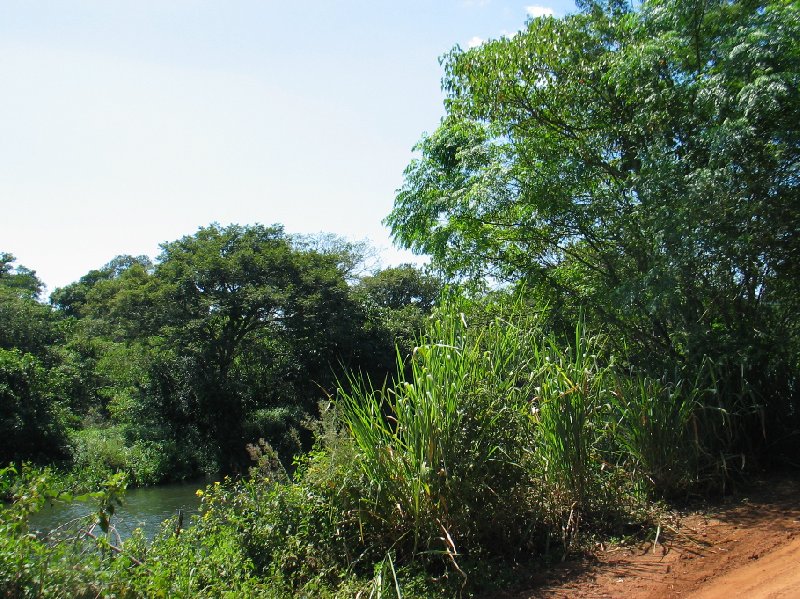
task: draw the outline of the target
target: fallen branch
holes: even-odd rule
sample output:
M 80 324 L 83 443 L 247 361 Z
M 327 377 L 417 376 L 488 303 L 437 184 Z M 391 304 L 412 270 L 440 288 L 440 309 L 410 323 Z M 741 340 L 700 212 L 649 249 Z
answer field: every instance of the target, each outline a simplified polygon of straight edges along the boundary
M 108 545 L 112 551 L 118 554 L 123 554 L 135 564 L 139 566 L 144 566 L 143 562 L 132 556 L 128 554 L 126 554 L 122 548 L 116 545 L 109 543 Z M 96 541 L 100 539 L 92 531 L 94 527 L 93 525 L 92 529 L 85 531 L 85 535 L 92 539 Z

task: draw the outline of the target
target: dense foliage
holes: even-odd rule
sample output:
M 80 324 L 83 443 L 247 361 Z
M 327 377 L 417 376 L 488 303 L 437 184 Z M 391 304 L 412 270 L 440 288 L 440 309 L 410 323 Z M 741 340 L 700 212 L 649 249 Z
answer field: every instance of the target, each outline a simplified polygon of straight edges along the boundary
M 715 475 L 703 467 L 704 445 L 694 434 L 693 420 L 702 414 L 702 400 L 691 387 L 668 387 L 662 382 L 628 375 L 606 357 L 605 339 L 589 336 L 579 323 L 572 344 L 562 344 L 549 328 L 548 312 L 530 307 L 522 298 L 500 295 L 481 300 L 456 298 L 436 310 L 408 365 L 399 360 L 395 381 L 377 388 L 356 379 L 325 409 L 317 426 L 315 449 L 297 461 L 295 473 L 289 474 L 266 441 L 248 447 L 254 463 L 247 477 L 215 483 L 198 492 L 202 499 L 201 511 L 189 528 L 169 521 L 152 543 L 136 536 L 121 545 L 114 543 L 113 520 L 108 514 L 109 493 L 118 488 L 118 480 L 103 485 L 98 512 L 69 531 L 41 538 L 28 534 L 25 510 L 35 511 L 46 498 L 59 499 L 41 474 L 7 478 L 15 501 L 1 513 L 8 539 L 1 558 L 30 564 L 25 571 L 10 570 L 4 589 L 32 588 L 38 579 L 52 596 L 67 583 L 75 595 L 162 596 L 318 596 L 401 591 L 407 596 L 467 594 L 496 584 L 487 565 L 539 558 L 560 559 L 592 534 L 624 535 L 650 519 L 645 502 L 652 494 L 683 493 Z M 102 525 L 105 536 L 87 539 L 82 531 Z M 98 569 L 69 566 L 77 560 Z M 57 563 L 45 558 L 59 554 Z
M 64 338 L 50 309 L 36 301 L 42 285 L 33 271 L 23 267 L 13 267 L 14 257 L 7 253 L 0 253 L 0 463 L 19 458 L 57 459 L 65 456 L 67 414 L 65 407 L 68 401 L 61 388 L 63 374 L 58 367 L 61 361 L 57 346 Z
M 438 129 L 418 144 L 422 156 L 411 164 L 388 221 L 398 242 L 433 256 L 435 264 L 454 274 L 524 281 L 571 322 L 582 308 L 591 325 L 612 331 L 637 366 L 657 375 L 695 376 L 710 366 L 729 396 L 740 395 L 742 409 L 770 419 L 770 442 L 797 428 L 798 320 L 800 245 L 800 118 L 800 14 L 796 1 L 650 1 L 633 10 L 626 2 L 582 2 L 583 12 L 565 17 L 532 19 L 524 31 L 466 51 L 456 49 L 444 58 L 447 116 Z
M 561 559 L 591 538 L 661 531 L 653 501 L 724 491 L 755 459 L 795 460 L 798 441 L 800 205 L 800 9 L 793 1 L 649 0 L 634 8 L 618 0 L 585 1 L 575 15 L 531 19 L 523 31 L 466 51 L 456 48 L 444 58 L 447 115 L 434 133 L 423 137 L 388 221 L 398 242 L 432 256 L 434 267 L 452 279 L 445 294 L 439 277 L 409 266 L 363 272 L 363 248 L 332 237 L 291 237 L 279 227 L 211 225 L 164 246 L 158 258 L 121 256 L 51 295 L 51 307 L 38 301 L 42 283 L 8 253 L 0 257 L 0 460 L 17 462 L 0 473 L 0 595 L 109 597 L 469 596 L 501 583 L 508 564 Z M 200 491 L 201 512 L 189 525 L 169 520 L 155 539 L 116 537 L 113 512 L 126 486 L 189 476 L 205 471 L 232 475 Z M 61 462 L 97 484 L 95 513 L 45 536 L 31 534 L 29 516 L 47 502 L 70 501 L 74 480 L 20 462 Z
M 213 225 L 164 246 L 155 263 L 145 257 L 121 256 L 51 295 L 52 308 L 37 301 L 41 285 L 32 270 L 13 266 L 14 257 L 5 253 L 0 288 L 0 313 L 3 317 L 0 360 L 2 408 L 0 460 L 68 461 L 96 482 L 119 470 L 129 472 L 134 483 L 145 484 L 217 472 L 243 472 L 250 460 L 244 446 L 263 438 L 270 441 L 289 464 L 292 455 L 311 442 L 302 421 L 315 416 L 317 403 L 335 392 L 338 381 L 349 368 L 381 381 L 394 370 L 395 340 L 407 354 L 440 287 L 434 278 L 408 265 L 356 276 L 361 248 L 340 240 L 291 238 L 279 227 Z

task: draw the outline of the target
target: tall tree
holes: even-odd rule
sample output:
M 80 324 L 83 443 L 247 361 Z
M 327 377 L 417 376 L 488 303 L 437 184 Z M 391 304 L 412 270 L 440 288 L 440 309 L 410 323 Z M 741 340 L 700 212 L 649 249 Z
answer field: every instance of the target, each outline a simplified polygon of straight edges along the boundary
M 63 339 L 57 319 L 50 307 L 37 301 L 43 286 L 33 270 L 20 266 L 13 266 L 15 257 L 8 253 L 0 253 L 0 463 L 24 459 L 45 460 L 64 457 L 66 409 L 63 394 L 53 370 L 61 360 L 54 346 Z
M 235 467 L 245 458 L 245 423 L 259 408 L 289 404 L 311 411 L 322 388 L 332 386 L 336 365 L 348 361 L 353 348 L 353 319 L 358 319 L 354 304 L 350 301 L 343 271 L 336 257 L 305 249 L 296 249 L 281 227 L 212 225 L 174 242 L 164 244 L 154 274 L 159 315 L 159 334 L 182 377 L 176 385 L 184 390 L 174 394 L 190 402 L 186 406 L 201 430 L 217 449 L 222 467 Z
M 800 272 L 800 6 L 792 1 L 650 0 L 633 9 L 626 2 L 581 2 L 581 12 L 561 18 L 533 18 L 519 35 L 499 39 L 467 51 L 456 48 L 444 59 L 447 116 L 437 131 L 419 142 L 421 157 L 411 163 L 387 221 L 400 244 L 432 255 L 435 263 L 456 274 L 531 281 L 552 304 L 576 312 L 579 306 L 621 335 L 643 363 L 658 371 L 676 363 L 692 370 L 709 358 L 737 390 L 761 388 L 758 403 L 782 404 L 777 414 L 796 414 L 785 398 L 796 390 Z
M 366 317 L 366 341 L 370 348 L 371 360 L 364 360 L 362 370 L 371 377 L 384 377 L 396 368 L 397 352 L 404 358 L 410 355 L 424 328 L 426 317 L 430 314 L 442 291 L 442 281 L 425 270 L 409 264 L 403 264 L 396 267 L 389 267 L 362 278 L 354 288 L 354 294 L 362 304 Z M 372 369 L 366 368 L 371 363 Z

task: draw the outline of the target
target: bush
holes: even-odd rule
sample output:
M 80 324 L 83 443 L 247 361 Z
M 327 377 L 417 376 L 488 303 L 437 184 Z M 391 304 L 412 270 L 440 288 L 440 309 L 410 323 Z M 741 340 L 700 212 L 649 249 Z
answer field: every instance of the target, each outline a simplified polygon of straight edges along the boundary
M 124 426 L 111 426 L 87 428 L 71 432 L 72 465 L 77 477 L 85 481 L 88 486 L 96 485 L 118 472 L 126 472 L 132 485 L 143 486 L 150 485 L 165 481 L 180 470 L 177 448 L 170 441 L 151 441 L 139 439 L 129 444 Z
M 124 434 L 120 427 L 109 426 L 102 428 L 88 428 L 72 432 L 70 437 L 72 453 L 73 466 L 77 472 L 87 480 L 98 483 L 116 472 L 125 471 L 128 467 L 128 449 L 125 444 Z

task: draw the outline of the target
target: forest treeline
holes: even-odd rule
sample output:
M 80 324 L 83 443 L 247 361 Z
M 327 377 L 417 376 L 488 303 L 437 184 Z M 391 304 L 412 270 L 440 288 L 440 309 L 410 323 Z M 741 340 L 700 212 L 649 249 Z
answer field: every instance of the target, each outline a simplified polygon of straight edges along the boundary
M 4 268 L 3 377 L 12 417 L 2 424 L 12 436 L 30 422 L 29 436 L 2 437 L 7 457 L 46 448 L 44 460 L 66 446 L 86 469 L 106 453 L 104 476 L 120 469 L 142 482 L 165 478 L 157 456 L 167 455 L 180 473 L 216 468 L 243 474 L 201 490 L 202 512 L 187 528 L 170 521 L 151 543 L 138 536 L 113 549 L 108 506 L 124 486 L 120 478 L 107 479 L 98 495 L 99 540 L 76 533 L 63 543 L 28 535 L 27 514 L 63 493 L 47 472 L 17 467 L 0 472 L 0 491 L 14 499 L 3 510 L 0 554 L 3 590 L 9 595 L 160 596 L 307 596 L 418 597 L 487 595 L 536 563 L 557 561 L 599 539 L 660 538 L 665 501 L 723 494 L 765 466 L 797 467 L 800 430 L 800 7 L 794 0 L 648 0 L 632 5 L 618 0 L 579 0 L 576 14 L 530 19 L 521 32 L 442 57 L 446 115 L 436 130 L 422 137 L 386 221 L 397 243 L 432 258 L 429 272 L 402 267 L 359 278 L 347 244 L 292 239 L 276 228 L 212 226 L 165 246 L 157 261 L 123 258 L 53 294 L 51 308 L 35 301 L 38 283 L 30 270 Z M 109 431 L 117 435 L 123 466 L 114 463 Z M 287 469 L 286 454 L 310 445 Z
M 371 272 L 357 272 L 370 249 L 332 236 L 290 237 L 278 226 L 211 225 L 164 246 L 155 262 L 144 256 L 120 256 L 50 295 L 49 304 L 41 302 L 42 283 L 31 269 L 13 265 L 13 255 L 4 253 L 0 265 L 0 308 L 3 324 L 0 342 L 0 386 L 3 402 L 0 423 L 0 461 L 58 463 L 98 482 L 116 471 L 128 472 L 132 483 L 147 484 L 207 475 L 245 472 L 250 460 L 244 447 L 265 438 L 290 462 L 293 455 L 310 446 L 310 433 L 302 424 L 317 415 L 317 403 L 332 396 L 347 371 L 381 382 L 394 372 L 396 344 L 407 354 L 442 287 L 436 278 L 408 265 Z

